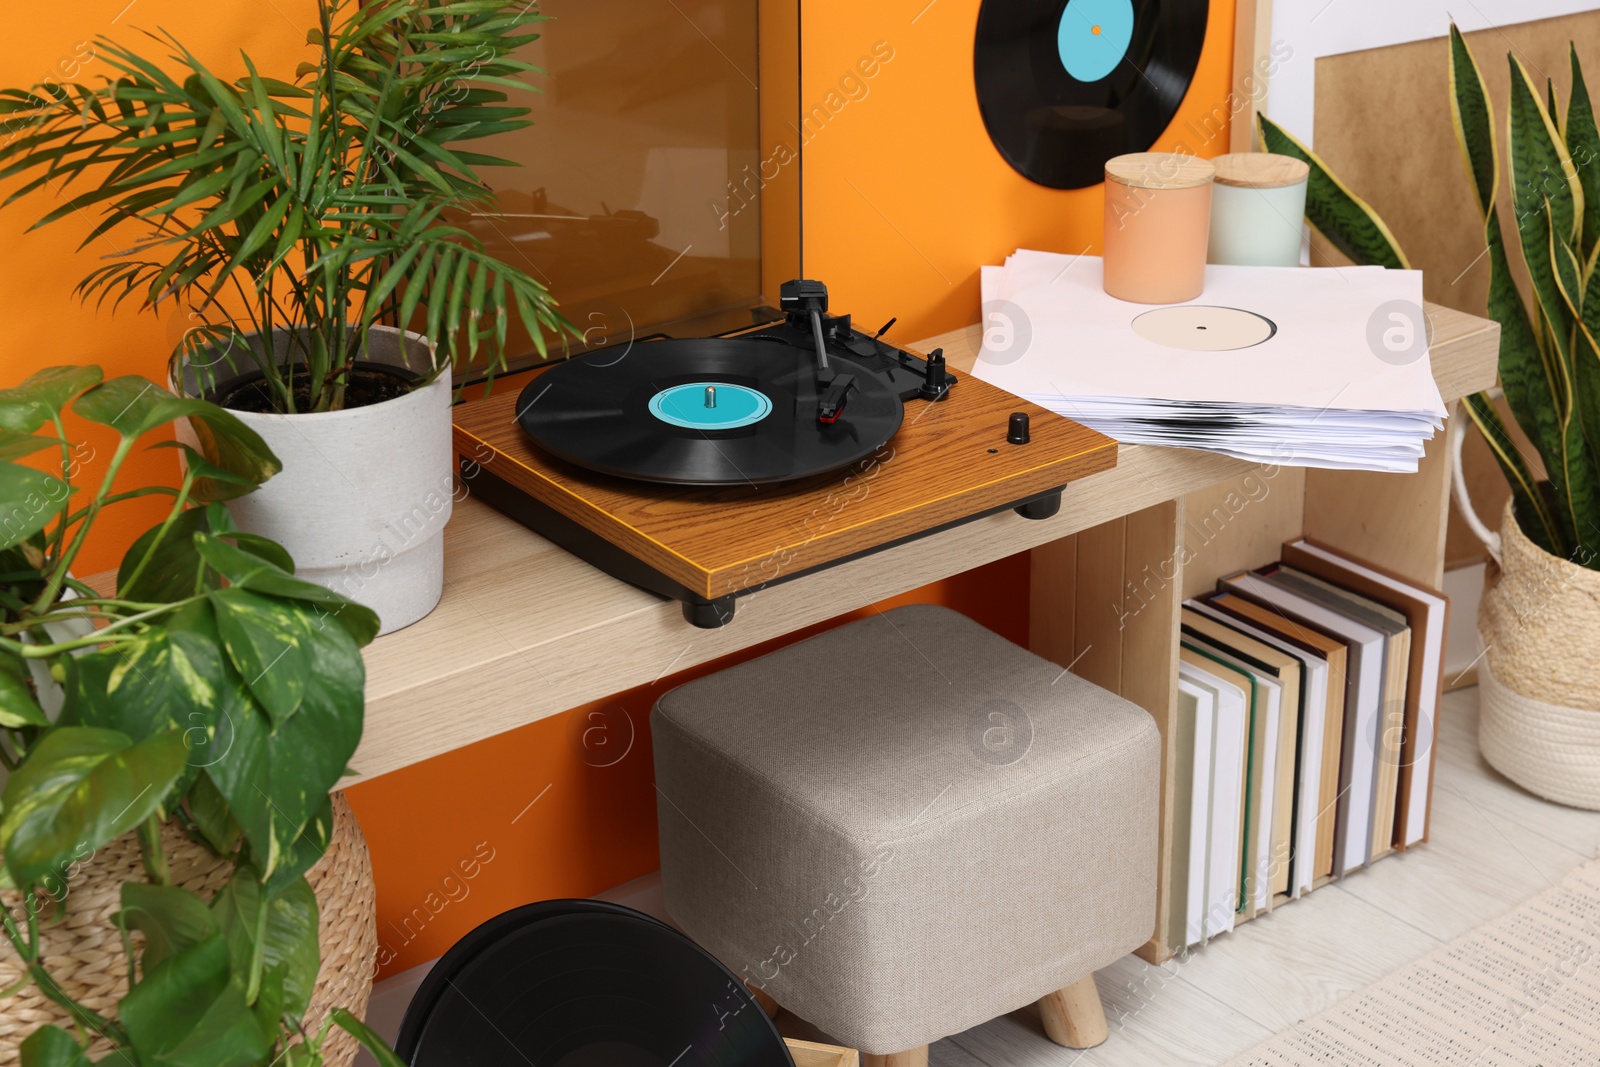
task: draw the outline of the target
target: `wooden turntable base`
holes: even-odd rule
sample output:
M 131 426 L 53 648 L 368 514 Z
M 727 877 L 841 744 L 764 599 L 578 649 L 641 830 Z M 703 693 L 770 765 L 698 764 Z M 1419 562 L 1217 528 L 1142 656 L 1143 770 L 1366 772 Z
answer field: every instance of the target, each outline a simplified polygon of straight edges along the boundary
M 467 490 L 618 578 L 684 602 L 686 617 L 699 626 L 719 626 L 731 618 L 736 595 L 1011 507 L 1019 511 L 1018 523 L 1056 513 L 1061 487 L 1074 480 L 1116 466 L 1115 441 L 965 374 L 942 402 L 908 401 L 902 429 L 873 456 L 849 468 L 788 485 L 705 489 L 633 482 L 583 470 L 541 452 L 514 421 L 519 390 L 507 389 L 456 408 L 454 438 Z M 1014 412 L 1028 413 L 1032 439 L 1025 445 L 1007 443 L 1008 417 Z

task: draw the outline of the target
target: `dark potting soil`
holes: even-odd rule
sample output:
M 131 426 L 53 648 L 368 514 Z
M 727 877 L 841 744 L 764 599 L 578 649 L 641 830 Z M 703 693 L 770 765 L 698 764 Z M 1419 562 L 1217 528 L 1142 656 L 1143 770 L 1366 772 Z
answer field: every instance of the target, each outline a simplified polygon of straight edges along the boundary
M 403 396 L 409 392 L 417 376 L 414 372 L 398 368 L 376 367 L 369 364 L 357 366 L 350 371 L 345 389 L 343 409 L 352 409 L 379 403 Z M 278 411 L 277 395 L 263 376 L 258 373 L 244 381 L 219 388 L 215 402 L 226 409 L 255 413 L 274 413 Z M 297 375 L 294 393 L 295 411 L 309 412 L 313 404 L 309 381 L 305 375 Z

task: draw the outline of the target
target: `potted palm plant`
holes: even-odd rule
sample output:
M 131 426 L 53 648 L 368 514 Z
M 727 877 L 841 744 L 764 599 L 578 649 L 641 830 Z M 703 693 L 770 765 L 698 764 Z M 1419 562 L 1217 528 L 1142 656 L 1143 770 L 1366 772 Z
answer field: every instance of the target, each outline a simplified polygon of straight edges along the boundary
M 35 225 L 97 210 L 100 222 L 84 244 L 114 230 L 126 251 L 88 273 L 78 288 L 85 299 L 171 311 L 184 326 L 169 375 L 176 393 L 216 400 L 268 441 L 286 470 L 258 492 L 229 503 L 239 527 L 284 543 L 305 576 L 375 608 L 388 632 L 431 611 L 443 586 L 442 529 L 451 512 L 450 369 L 453 363 L 479 362 L 489 375 L 505 366 L 513 317 L 543 355 L 546 333 L 566 330 L 545 287 L 525 273 L 489 256 L 461 220 L 491 210 L 492 192 L 477 171 L 507 161 L 463 149 L 463 143 L 527 126 L 527 109 L 508 102 L 532 67 L 512 54 L 537 38 L 537 4 L 518 0 L 318 0 L 319 24 L 307 36 L 316 58 L 278 76 L 261 73 L 245 55 L 246 76 L 227 84 L 173 36 L 155 37 L 170 51 L 159 63 L 103 38 L 95 54 L 118 75 L 99 87 L 49 85 L 0 92 L 0 110 L 16 133 L 0 150 L 0 177 L 25 179 L 10 199 L 48 184 L 71 195 Z
M 1484 230 L 1490 277 L 1487 314 L 1500 325 L 1499 376 L 1504 402 L 1536 452 L 1543 476 L 1519 448 L 1487 393 L 1465 398 L 1465 412 L 1486 438 L 1513 491 L 1497 534 L 1474 515 L 1457 464 L 1456 498 L 1496 564 L 1497 582 L 1485 593 L 1477 623 L 1486 653 L 1479 662 L 1481 751 L 1498 770 L 1534 793 L 1572 805 L 1600 810 L 1600 681 L 1592 667 L 1593 650 L 1600 641 L 1600 272 L 1600 132 L 1575 47 L 1569 50 L 1571 85 L 1564 112 L 1552 81 L 1541 90 L 1519 57 L 1511 53 L 1507 154 L 1516 242 L 1507 241 L 1497 209 L 1502 187 L 1493 108 L 1476 61 L 1454 24 L 1448 39 L 1454 127 Z M 1268 150 L 1298 156 L 1313 164 L 1307 217 L 1335 245 L 1358 262 L 1405 266 L 1398 244 L 1370 207 L 1350 193 L 1311 152 L 1264 118 L 1261 134 Z M 1511 255 L 1519 255 L 1530 281 L 1531 302 L 1520 292 L 1511 270 Z M 1459 430 L 1452 430 L 1459 459 Z
M 103 380 L 98 368 L 56 367 L 0 393 L 0 762 L 7 772 L 0 800 L 0 982 L 6 990 L 0 1061 L 32 1067 L 87 1067 L 92 1062 L 143 1065 L 346 1065 L 360 1044 L 394 1067 L 394 1055 L 361 1023 L 376 947 L 370 864 L 348 805 L 330 796 L 362 734 L 364 672 L 360 649 L 378 630 L 373 612 L 294 574 L 282 546 L 237 529 L 223 503 L 247 495 L 278 470 L 279 462 L 257 434 L 216 404 L 175 396 L 142 377 Z M 154 495 L 169 498 L 169 512 L 125 552 L 113 593 L 94 589 L 74 577 L 73 565 L 101 519 L 125 500 Z M 117 477 L 132 450 L 186 417 L 205 451 L 178 444 L 188 462 L 176 486 L 121 487 Z M 75 485 L 83 450 L 66 438 L 66 410 L 114 429 L 119 439 L 97 486 Z M 60 474 L 16 461 L 60 452 Z

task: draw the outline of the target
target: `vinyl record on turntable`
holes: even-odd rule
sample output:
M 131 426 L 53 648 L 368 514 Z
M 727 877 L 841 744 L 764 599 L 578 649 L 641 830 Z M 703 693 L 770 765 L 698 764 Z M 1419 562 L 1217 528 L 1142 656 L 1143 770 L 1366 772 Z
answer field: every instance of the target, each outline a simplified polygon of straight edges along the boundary
M 793 1067 L 793 1060 L 769 1019 L 731 972 L 692 942 L 663 923 L 629 909 L 595 900 L 546 901 L 510 911 L 478 927 L 448 952 L 429 973 L 407 1011 L 395 1050 L 409 1067 L 669 1067 Z
M 815 363 L 808 349 L 753 338 L 665 339 L 634 345 L 621 359 L 609 348 L 558 364 L 534 378 L 519 397 L 517 421 L 535 444 L 558 458 L 606 474 L 651 482 L 697 486 L 775 484 L 846 467 L 873 454 L 899 430 L 905 409 L 899 396 L 881 376 L 860 372 L 836 422 L 819 421 Z
M 994 146 L 1014 169 L 1037 184 L 1060 189 L 1088 187 L 1102 181 L 1104 163 L 1113 156 L 1148 150 L 1171 122 L 1198 67 L 1208 15 L 1208 0 L 982 0 L 977 27 L 973 66 L 980 112 Z

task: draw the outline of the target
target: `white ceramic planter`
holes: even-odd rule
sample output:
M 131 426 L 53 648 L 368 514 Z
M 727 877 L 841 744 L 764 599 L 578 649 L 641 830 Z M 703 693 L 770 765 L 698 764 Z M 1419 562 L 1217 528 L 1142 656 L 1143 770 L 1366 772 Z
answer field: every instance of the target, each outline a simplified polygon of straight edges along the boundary
M 422 388 L 390 401 L 342 411 L 287 415 L 232 412 L 264 439 L 283 464 L 283 470 L 254 492 L 226 504 L 240 528 L 276 540 L 294 557 L 298 575 L 341 593 L 377 612 L 385 634 L 419 621 L 439 602 L 443 582 L 443 529 L 452 512 L 451 384 L 446 374 Z M 424 372 L 431 362 L 430 345 L 420 335 L 407 332 L 403 348 L 400 331 L 376 326 L 370 337 L 367 359 Z

